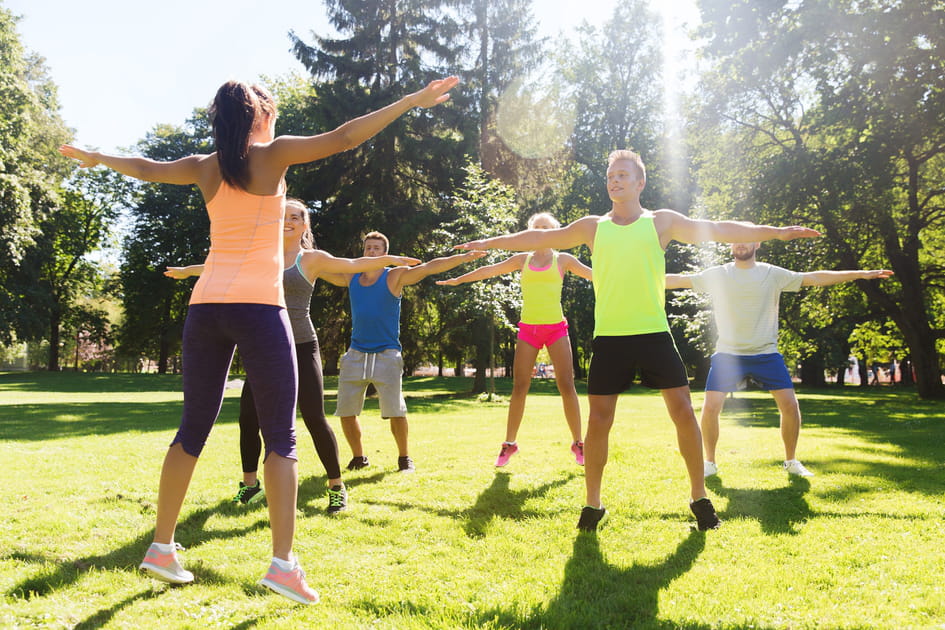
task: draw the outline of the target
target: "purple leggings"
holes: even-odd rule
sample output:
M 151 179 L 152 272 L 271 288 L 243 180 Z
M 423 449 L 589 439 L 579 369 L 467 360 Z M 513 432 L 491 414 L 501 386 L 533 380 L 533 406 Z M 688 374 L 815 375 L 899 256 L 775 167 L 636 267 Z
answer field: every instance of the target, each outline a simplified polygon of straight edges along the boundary
M 184 406 L 181 424 L 172 444 L 181 443 L 184 451 L 198 458 L 221 408 L 224 390 L 234 349 L 238 348 L 248 378 L 253 384 L 255 405 L 265 446 L 265 456 L 272 452 L 290 459 L 297 459 L 294 423 L 298 376 L 295 348 L 286 310 L 278 306 L 246 303 L 229 304 L 215 303 L 189 305 L 183 333 L 183 376 Z

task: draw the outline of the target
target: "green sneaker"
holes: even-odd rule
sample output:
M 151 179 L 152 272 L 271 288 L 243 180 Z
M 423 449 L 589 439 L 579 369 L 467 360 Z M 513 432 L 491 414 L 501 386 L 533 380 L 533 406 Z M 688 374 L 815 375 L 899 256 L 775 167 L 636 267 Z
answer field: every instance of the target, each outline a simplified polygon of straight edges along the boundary
M 264 493 L 258 478 L 254 486 L 247 486 L 241 480 L 239 483 L 238 492 L 231 502 L 247 505 L 260 501 L 264 498 Z
M 327 512 L 330 516 L 331 515 L 347 510 L 347 492 L 344 483 L 330 487 L 327 491 L 329 502 Z

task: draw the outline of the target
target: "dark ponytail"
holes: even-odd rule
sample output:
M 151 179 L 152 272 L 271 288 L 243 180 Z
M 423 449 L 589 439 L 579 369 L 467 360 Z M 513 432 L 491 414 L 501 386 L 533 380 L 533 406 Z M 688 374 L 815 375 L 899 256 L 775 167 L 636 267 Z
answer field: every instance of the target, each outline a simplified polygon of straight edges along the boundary
M 275 107 L 271 96 L 265 89 L 258 86 L 251 86 L 239 81 L 229 81 L 220 87 L 209 110 L 219 167 L 223 180 L 228 184 L 245 190 L 249 183 L 248 155 L 251 134 L 255 126 L 264 113 L 275 115 Z

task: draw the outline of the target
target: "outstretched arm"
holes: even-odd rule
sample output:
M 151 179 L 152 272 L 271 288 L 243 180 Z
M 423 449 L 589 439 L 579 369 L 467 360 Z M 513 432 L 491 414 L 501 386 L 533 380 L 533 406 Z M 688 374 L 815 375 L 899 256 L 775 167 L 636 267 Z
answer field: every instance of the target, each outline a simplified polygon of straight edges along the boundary
M 201 275 L 204 268 L 203 264 L 180 267 L 174 267 L 168 266 L 163 274 L 166 276 L 178 280 Z
M 487 253 L 483 251 L 471 251 L 447 257 L 440 257 L 410 268 L 398 268 L 390 273 L 397 274 L 388 280 L 395 285 L 390 287 L 392 292 L 397 296 L 403 287 L 417 283 L 428 276 L 447 271 L 461 264 L 483 257 Z
M 404 256 L 386 255 L 374 257 L 361 257 L 353 259 L 336 257 L 322 250 L 308 250 L 303 253 L 301 261 L 302 268 L 307 278 L 312 282 L 319 277 L 327 278 L 329 274 L 342 274 L 349 277 L 353 274 L 378 269 L 389 266 L 412 266 L 421 263 L 419 259 Z
M 532 251 L 544 248 L 567 249 L 579 246 L 583 244 L 592 247 L 598 219 L 596 216 L 587 216 L 561 228 L 553 229 L 539 229 L 527 230 L 512 234 L 472 241 L 455 246 L 456 249 L 474 250 L 487 249 L 502 249 L 516 251 Z
M 525 260 L 528 254 L 521 253 L 512 256 L 501 262 L 480 267 L 472 271 L 457 277 L 443 280 L 437 280 L 435 284 L 449 286 L 457 286 L 469 282 L 474 282 L 509 273 L 521 270 Z
M 183 185 L 198 183 L 201 163 L 211 156 L 203 155 L 195 155 L 168 162 L 157 161 L 142 157 L 116 156 L 94 151 L 86 151 L 70 145 L 61 145 L 59 151 L 62 155 L 79 161 L 81 168 L 90 168 L 100 164 L 125 175 L 144 181 Z
M 589 281 L 592 281 L 592 269 L 577 258 L 570 254 L 564 253 L 560 255 L 564 264 L 564 269 Z
M 660 210 L 656 213 L 656 226 L 660 236 L 661 243 L 664 248 L 673 240 L 685 243 L 696 243 L 711 241 L 727 243 L 758 242 L 769 240 L 788 240 L 821 236 L 816 230 L 799 226 L 777 227 L 758 225 L 735 221 L 716 221 L 692 219 L 672 210 Z
M 692 289 L 692 283 L 691 276 L 676 274 L 666 274 L 665 278 L 666 280 L 666 290 L 681 289 Z
M 312 136 L 279 136 L 270 144 L 269 151 L 276 162 L 285 167 L 295 164 L 310 162 L 354 148 L 374 136 L 406 112 L 415 107 L 429 108 L 449 100 L 449 91 L 460 81 L 456 76 L 432 81 L 426 87 L 399 100 L 385 107 L 345 123 L 330 132 Z
M 801 286 L 828 286 L 856 280 L 867 280 L 884 279 L 893 275 L 893 272 L 888 270 L 859 270 L 839 271 L 822 270 L 804 273 Z

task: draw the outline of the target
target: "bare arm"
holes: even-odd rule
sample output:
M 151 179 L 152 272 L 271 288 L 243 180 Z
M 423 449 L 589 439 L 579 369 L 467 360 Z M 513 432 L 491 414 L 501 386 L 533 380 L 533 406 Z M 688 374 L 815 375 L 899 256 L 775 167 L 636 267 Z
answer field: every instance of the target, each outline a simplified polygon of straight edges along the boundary
M 125 175 L 144 181 L 183 185 L 195 184 L 199 182 L 203 162 L 211 157 L 207 155 L 195 155 L 167 162 L 157 161 L 141 157 L 117 156 L 79 149 L 70 145 L 63 145 L 58 149 L 62 155 L 79 161 L 80 167 L 90 168 L 100 164 Z
M 204 265 L 202 264 L 180 267 L 167 267 L 164 275 L 171 278 L 180 280 L 195 276 L 199 276 L 203 273 Z
M 564 253 L 560 255 L 564 263 L 564 269 L 589 281 L 592 281 L 592 269 L 571 254 Z
M 406 112 L 415 107 L 429 108 L 449 100 L 449 92 L 460 80 L 455 76 L 430 82 L 425 88 L 404 97 L 398 101 L 378 110 L 347 122 L 329 132 L 312 136 L 280 136 L 269 143 L 268 154 L 282 167 L 314 161 L 358 146 L 378 133 Z
M 692 283 L 691 276 L 678 274 L 666 274 L 666 290 L 681 289 L 692 289 Z
M 478 281 L 521 270 L 527 255 L 523 253 L 514 255 L 507 259 L 501 262 L 480 267 L 472 271 L 457 277 L 444 280 L 437 280 L 436 285 L 457 286 L 465 283 Z
M 884 279 L 893 275 L 893 272 L 888 270 L 859 270 L 839 271 L 822 270 L 804 273 L 801 286 L 828 286 L 861 279 L 866 280 Z
M 390 272 L 396 275 L 388 280 L 389 284 L 392 280 L 394 285 L 390 287 L 392 293 L 398 296 L 403 287 L 415 284 L 428 276 L 447 271 L 461 264 L 483 257 L 487 253 L 483 251 L 471 251 L 447 257 L 440 257 L 410 268 L 398 268 Z
M 655 214 L 655 224 L 660 236 L 661 245 L 665 248 L 672 239 L 684 243 L 696 243 L 711 241 L 727 243 L 758 242 L 769 240 L 788 240 L 821 236 L 816 230 L 799 226 L 779 227 L 756 225 L 735 221 L 716 221 L 692 219 L 672 210 L 657 210 Z
M 389 266 L 397 266 L 402 265 L 411 266 L 421 263 L 419 259 L 410 257 L 389 255 L 374 257 L 361 257 L 353 259 L 336 257 L 322 250 L 308 250 L 303 252 L 302 258 L 300 262 L 307 278 L 312 282 L 319 277 L 327 279 L 326 274 L 342 274 L 349 276 L 356 273 L 374 270 Z
M 596 216 L 587 216 L 561 228 L 546 230 L 535 229 L 522 231 L 517 233 L 472 241 L 455 246 L 456 249 L 476 250 L 481 249 L 502 249 L 516 251 L 533 251 L 544 248 L 567 249 L 579 246 L 583 244 L 592 247 L 598 219 Z

